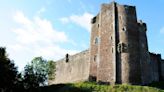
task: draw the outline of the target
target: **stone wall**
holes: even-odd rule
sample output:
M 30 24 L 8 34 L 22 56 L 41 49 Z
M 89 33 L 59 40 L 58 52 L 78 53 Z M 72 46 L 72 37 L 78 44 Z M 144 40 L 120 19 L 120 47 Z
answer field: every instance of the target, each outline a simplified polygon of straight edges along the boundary
M 154 81 L 159 81 L 159 67 L 158 54 L 150 53 L 150 61 L 151 71 L 150 69 L 151 75 L 151 80 Z
M 114 21 L 114 15 L 115 17 L 114 11 L 114 7 L 115 3 L 114 2 L 110 4 L 102 4 L 101 6 L 101 10 L 99 16 L 99 34 L 100 42 L 98 47 L 99 59 L 98 69 L 97 80 L 99 82 L 114 84 L 115 82 L 115 78 L 116 80 L 115 75 L 116 71 L 115 70 L 115 55 L 116 57 L 115 52 L 116 51 L 115 49 L 116 45 L 115 47 L 115 33 L 114 28 L 115 30 L 114 26 L 115 28 Z
M 151 72 L 147 72 L 150 71 L 151 71 L 150 59 L 150 55 L 148 50 L 147 35 L 146 34 L 147 30 L 146 23 L 145 23 L 140 20 L 138 22 L 139 32 L 139 36 L 140 50 L 140 57 L 141 71 L 141 75 L 142 83 L 143 85 L 148 84 L 151 82 L 152 82 L 152 80 L 150 76 L 151 76 Z
M 49 80 L 49 84 L 51 85 L 52 84 L 67 83 L 77 82 L 82 81 L 87 81 L 89 76 L 89 50 L 84 50 L 86 51 L 83 51 L 74 55 L 70 56 L 68 56 L 68 58 L 67 63 L 65 58 L 60 60 L 56 61 L 56 66 L 55 79 L 53 80 Z
M 161 80 L 164 81 L 164 60 L 161 60 L 161 78 L 162 76 Z
M 100 44 L 99 31 L 99 15 L 98 15 L 94 17 L 91 22 L 92 24 L 91 32 L 90 43 L 90 64 L 91 62 L 90 67 L 89 80 L 92 81 L 96 81 L 97 79 L 97 70 L 98 66 L 97 65 L 99 64 L 99 60 L 98 47 L 99 42 Z
M 56 70 L 55 74 L 56 78 L 53 80 L 49 80 L 49 84 L 65 83 L 69 83 L 82 81 L 86 81 L 90 79 L 99 82 L 112 84 L 117 83 L 122 84 L 120 83 L 137 84 L 147 84 L 153 81 L 157 81 L 164 80 L 164 60 L 161 60 L 161 55 L 157 54 L 149 53 L 146 32 L 147 31 L 146 24 L 141 21 L 137 21 L 137 17 L 136 10 L 135 6 L 120 5 L 115 2 L 108 4 L 102 4 L 101 7 L 100 13 L 92 19 L 91 24 L 92 22 L 92 27 L 90 45 L 90 49 L 71 56 L 67 56 L 67 57 L 56 62 Z
M 116 36 L 117 36 L 118 41 L 118 45 L 117 45 L 119 50 L 118 51 L 117 58 L 118 62 L 116 63 L 120 62 L 121 74 L 121 83 L 138 84 L 142 83 L 141 82 L 140 64 L 139 49 L 139 34 L 137 21 L 136 10 L 134 6 L 123 5 L 119 5 L 118 3 L 117 8 L 118 14 L 117 16 L 117 20 L 114 21 L 116 21 L 118 20 L 117 27 L 118 25 L 118 31 Z

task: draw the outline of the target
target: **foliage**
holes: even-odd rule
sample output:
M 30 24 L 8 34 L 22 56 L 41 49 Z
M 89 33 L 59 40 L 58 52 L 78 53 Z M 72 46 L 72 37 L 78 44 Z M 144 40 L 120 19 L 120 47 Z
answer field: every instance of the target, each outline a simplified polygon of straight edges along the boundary
M 0 47 L 0 91 L 4 90 L 3 91 L 5 92 L 10 91 L 15 88 L 14 84 L 15 86 L 17 82 L 16 83 L 17 79 L 17 75 L 18 71 L 17 70 L 17 66 L 16 68 L 14 62 L 9 59 L 6 53 L 6 49 L 2 47 Z
M 36 88 L 40 86 L 44 86 L 47 82 L 49 77 L 48 75 L 52 75 L 53 73 L 53 71 L 51 70 L 55 70 L 51 68 L 54 68 L 53 64 L 52 66 L 52 61 L 50 61 L 48 62 L 41 57 L 37 57 L 35 58 L 30 62 L 32 63 L 27 64 L 24 69 L 24 85 L 26 89 L 32 88 Z
M 56 65 L 56 63 L 51 60 L 47 62 L 48 66 L 47 64 L 48 68 L 48 79 L 51 80 L 55 78 Z
M 22 92 L 32 90 L 33 92 L 34 88 L 38 88 L 40 86 L 44 86 L 47 82 L 49 77 L 50 80 L 51 79 L 55 77 L 53 77 L 54 75 L 55 65 L 53 61 L 48 61 L 48 62 L 41 57 L 37 57 L 33 59 L 30 63 L 26 65 L 24 69 L 24 73 L 23 74 L 18 72 L 13 61 L 9 59 L 6 53 L 6 49 L 2 47 L 0 47 L 0 92 L 11 92 L 9 91 L 16 92 Z M 51 77 L 48 76 L 50 76 L 51 74 Z M 26 89 L 28 90 L 25 90 Z

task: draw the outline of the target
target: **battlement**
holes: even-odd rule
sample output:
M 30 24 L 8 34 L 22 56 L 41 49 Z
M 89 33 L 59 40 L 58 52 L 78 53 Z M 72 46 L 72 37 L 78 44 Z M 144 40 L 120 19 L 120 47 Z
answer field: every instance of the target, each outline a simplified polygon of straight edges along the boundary
M 154 52 L 150 52 L 148 53 L 152 56 L 161 58 L 161 54 L 153 53 Z
M 69 55 L 69 53 L 68 53 L 64 56 L 66 57 L 56 61 L 55 62 L 65 61 L 67 63 L 73 61 L 74 58 L 82 56 L 82 57 L 87 54 L 89 53 L 89 49 L 82 51 L 73 55 Z
M 145 24 L 142 20 L 138 20 L 138 24 L 140 28 L 141 28 L 145 31 L 147 31 L 147 27 L 146 22 Z

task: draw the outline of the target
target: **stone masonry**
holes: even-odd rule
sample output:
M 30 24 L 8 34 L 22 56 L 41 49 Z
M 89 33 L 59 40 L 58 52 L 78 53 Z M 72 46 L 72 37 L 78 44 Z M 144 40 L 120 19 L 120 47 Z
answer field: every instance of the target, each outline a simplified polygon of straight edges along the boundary
M 66 83 L 84 81 L 95 81 L 99 83 L 114 84 L 123 84 L 121 83 L 133 84 L 144 85 L 156 81 L 164 80 L 164 60 L 161 59 L 161 55 L 159 54 L 150 53 L 148 50 L 148 45 L 146 33 L 147 29 L 146 23 L 142 22 L 141 20 L 137 20 L 136 10 L 135 6 L 121 5 L 115 2 L 108 4 L 102 4 L 100 11 L 96 16 L 92 18 L 91 23 L 92 27 L 91 30 L 90 49 L 71 56 L 67 54 L 65 58 L 60 60 L 56 62 L 56 66 L 55 79 L 53 80 L 49 80 L 49 84 Z
M 90 51 L 86 50 L 85 51 L 78 53 L 72 56 L 69 56 L 68 54 L 68 60 L 65 59 L 67 58 L 62 59 L 58 61 L 55 62 L 57 62 L 56 66 L 55 79 L 53 80 L 49 80 L 49 84 L 65 83 L 69 83 L 82 81 L 86 81 L 88 80 L 89 70 L 89 52 Z

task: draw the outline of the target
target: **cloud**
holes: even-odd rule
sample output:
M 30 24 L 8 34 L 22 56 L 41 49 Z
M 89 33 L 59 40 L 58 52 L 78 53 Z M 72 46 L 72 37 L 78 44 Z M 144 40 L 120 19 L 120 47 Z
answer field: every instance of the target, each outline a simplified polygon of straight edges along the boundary
M 68 17 L 64 17 L 60 19 L 62 23 L 67 23 L 71 22 L 76 24 L 84 28 L 88 31 L 90 32 L 91 28 L 91 23 L 90 25 L 91 18 L 94 16 L 92 14 L 85 12 L 84 14 L 80 15 L 72 15 Z
M 18 23 L 25 25 L 31 25 L 31 21 L 25 17 L 23 13 L 19 11 L 17 11 L 15 17 L 14 15 L 14 20 Z
M 41 18 L 37 16 L 32 20 L 31 20 L 24 16 L 24 14 L 22 12 L 18 11 L 14 17 L 14 19 L 18 24 L 19 22 L 20 27 L 12 30 L 14 31 L 12 32 L 15 32 L 17 36 L 17 39 L 20 43 L 25 44 L 32 44 L 38 42 L 44 42 L 48 44 L 50 43 L 63 42 L 67 42 L 68 40 L 66 39 L 68 39 L 65 33 L 64 32 L 60 32 L 54 29 L 50 21 L 49 21 L 45 19 L 41 19 Z
M 15 34 L 16 38 L 13 45 L 8 46 L 10 53 L 11 58 L 19 61 L 16 61 L 16 62 L 20 68 L 25 67 L 22 65 L 25 65 L 27 63 L 17 59 L 18 58 L 23 58 L 24 61 L 29 61 L 33 58 L 37 56 L 41 56 L 47 59 L 51 59 L 56 60 L 61 58 L 65 56 L 66 53 L 73 54 L 77 53 L 79 51 L 75 50 L 70 50 L 60 47 L 60 43 L 73 43 L 73 40 L 69 39 L 65 33 L 66 32 L 59 31 L 54 28 L 53 28 L 52 24 L 49 20 L 42 18 L 38 16 L 35 16 L 31 19 L 25 16 L 23 12 L 19 11 L 16 11 L 13 17 L 14 21 L 18 24 L 18 27 L 12 29 L 11 31 Z M 25 64 L 22 64 L 23 63 Z

